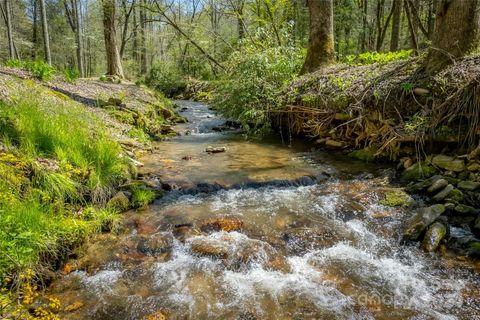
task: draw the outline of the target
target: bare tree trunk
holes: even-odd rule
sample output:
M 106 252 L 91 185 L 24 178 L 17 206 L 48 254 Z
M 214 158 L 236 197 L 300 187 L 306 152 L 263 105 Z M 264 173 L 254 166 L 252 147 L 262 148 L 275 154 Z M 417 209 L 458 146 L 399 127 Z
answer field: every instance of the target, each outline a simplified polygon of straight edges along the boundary
M 135 7 L 134 5 L 132 15 L 133 13 L 133 23 L 134 27 L 132 33 L 133 33 L 132 50 L 132 57 L 134 61 L 138 63 L 138 41 L 137 22 L 137 14 L 136 5 Z
M 146 4 L 146 0 L 141 0 L 140 15 L 140 38 L 141 42 L 140 65 L 140 74 L 144 75 L 147 71 L 147 55 L 146 34 L 146 10 L 145 8 Z
M 80 77 L 85 77 L 85 70 L 83 58 L 83 46 L 82 37 L 81 20 L 81 16 L 80 12 L 81 8 L 80 5 L 79 0 L 74 0 L 72 4 L 74 5 L 75 21 L 75 25 L 76 33 L 75 31 L 76 41 L 77 66 L 80 74 Z
M 363 9 L 362 14 L 362 28 L 361 39 L 360 44 L 361 52 L 365 52 L 367 47 L 367 42 L 368 22 L 368 0 L 361 0 L 362 8 Z
M 306 59 L 301 71 L 301 74 L 309 73 L 317 70 L 324 66 L 331 64 L 335 61 L 334 44 L 333 11 L 333 0 L 315 1 L 317 0 L 308 0 L 307 4 L 309 8 L 310 16 L 310 34 L 308 50 Z
M 432 0 L 430 3 L 429 9 L 428 22 L 428 38 L 432 40 L 435 24 L 435 15 L 438 4 L 438 1 L 436 0 Z
M 395 9 L 394 4 L 392 4 L 392 7 L 390 12 L 388 16 L 383 25 L 382 25 L 384 13 L 384 1 L 380 1 L 378 2 L 377 11 L 377 32 L 376 51 L 379 52 L 381 51 L 386 33 L 388 26 Z
M 31 57 L 34 61 L 36 58 L 36 54 L 38 38 L 38 15 L 37 0 L 32 0 L 32 11 L 33 9 L 32 16 L 33 20 L 32 25 L 32 44 Z
M 52 64 L 49 40 L 49 36 L 47 18 L 46 11 L 45 0 L 38 0 L 40 8 L 42 23 L 43 34 L 44 50 L 45 59 L 48 64 Z
M 401 14 L 402 10 L 402 0 L 394 0 L 393 5 L 394 5 L 394 9 L 392 25 L 392 31 L 390 45 L 390 51 L 396 51 L 399 49 L 400 31 Z
M 128 29 L 132 13 L 135 13 L 136 0 L 133 0 L 130 5 L 129 9 L 127 5 L 127 0 L 123 0 L 122 3 L 122 7 L 124 15 L 124 20 L 121 38 L 120 55 L 121 60 L 123 58 L 126 47 L 127 42 L 129 38 L 128 36 L 127 38 L 128 33 Z M 136 21 L 134 19 L 134 30 L 136 30 L 136 24 L 135 26 Z
M 409 30 L 410 34 L 411 45 L 413 50 L 418 54 L 418 46 L 417 35 L 415 32 L 415 30 L 412 19 L 410 8 L 408 4 L 408 1 L 405 1 L 404 4 L 405 11 L 408 23 Z
M 2 13 L 4 17 L 7 28 L 8 47 L 9 53 L 9 57 L 10 59 L 14 59 L 17 57 L 13 38 L 13 31 L 11 13 L 10 4 L 10 0 L 4 0 L 4 10 L 2 10 Z
M 119 53 L 117 47 L 116 39 L 115 16 L 115 0 L 102 0 L 103 12 L 103 16 L 104 34 L 106 51 L 107 69 L 107 75 L 121 77 L 119 78 L 124 78 L 124 76 Z
M 480 0 L 440 0 L 437 9 L 435 24 L 435 29 L 427 61 L 426 69 L 429 74 L 433 74 L 454 61 L 454 59 L 461 57 L 478 47 L 480 42 Z

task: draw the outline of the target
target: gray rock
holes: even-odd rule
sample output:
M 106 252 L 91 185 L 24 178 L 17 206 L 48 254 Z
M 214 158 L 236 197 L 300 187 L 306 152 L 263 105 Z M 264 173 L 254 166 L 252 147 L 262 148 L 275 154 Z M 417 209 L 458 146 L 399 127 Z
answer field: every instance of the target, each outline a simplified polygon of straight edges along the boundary
M 420 208 L 410 221 L 408 223 L 404 233 L 404 238 L 411 240 L 417 240 L 426 228 L 438 218 L 445 210 L 445 205 L 438 204 L 428 207 Z
M 424 250 L 428 252 L 432 252 L 436 250 L 438 247 L 440 243 L 445 237 L 447 233 L 447 229 L 445 225 L 440 222 L 436 222 L 429 226 L 422 243 Z
M 436 192 L 444 188 L 448 185 L 448 181 L 445 179 L 442 178 L 434 180 L 430 187 L 427 190 L 427 192 L 432 193 Z
M 461 159 L 456 159 L 452 157 L 444 155 L 436 155 L 432 160 L 433 165 L 434 165 L 442 169 L 455 172 L 460 172 L 464 171 L 466 167 L 464 161 Z
M 344 143 L 340 141 L 332 140 L 328 140 L 324 143 L 328 146 L 336 148 L 342 148 L 344 145 Z
M 456 206 L 454 210 L 459 213 L 466 215 L 474 215 L 478 214 L 480 210 L 476 209 L 473 207 L 467 205 L 461 204 L 460 204 Z
M 434 196 L 433 197 L 432 199 L 435 201 L 441 201 L 445 199 L 454 189 L 454 186 L 450 184 L 449 184 L 441 191 Z
M 424 190 L 431 186 L 434 181 L 444 178 L 440 175 L 435 175 L 427 179 L 414 184 L 409 186 L 405 188 L 407 192 L 412 193 L 416 193 Z
M 478 236 L 480 236 L 480 215 L 475 221 L 473 229 L 473 232 Z
M 459 189 L 467 191 L 473 191 L 479 189 L 480 189 L 480 182 L 468 181 L 460 181 L 457 186 L 458 186 Z

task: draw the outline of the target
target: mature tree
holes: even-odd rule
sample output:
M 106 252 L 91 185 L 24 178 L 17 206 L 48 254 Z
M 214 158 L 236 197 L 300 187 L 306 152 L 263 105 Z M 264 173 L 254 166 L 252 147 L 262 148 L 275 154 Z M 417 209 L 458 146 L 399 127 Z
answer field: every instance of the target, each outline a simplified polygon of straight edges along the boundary
M 426 69 L 429 74 L 433 74 L 454 61 L 454 59 L 461 57 L 478 47 L 480 43 L 480 0 L 441 0 L 438 5 L 436 15 L 434 32 L 432 42 L 427 61 Z
M 8 46 L 9 58 L 11 59 L 15 59 L 16 57 L 16 52 L 13 37 L 13 31 L 11 15 L 10 0 L 4 0 L 3 2 L 3 6 L 0 6 L 3 18 L 4 18 L 7 29 Z
M 394 11 L 393 12 L 392 29 L 390 45 L 390 51 L 396 51 L 399 49 L 400 31 L 401 16 L 402 10 L 402 0 L 393 0 Z
M 116 76 L 121 78 L 125 78 L 124 77 L 121 61 L 116 42 L 115 11 L 116 7 L 115 0 L 102 0 L 103 12 L 103 17 L 104 35 L 106 52 L 107 68 L 107 75 Z
M 315 71 L 324 66 L 333 63 L 335 59 L 334 54 L 333 1 L 334 0 L 324 0 L 320 1 L 316 0 L 308 0 L 307 3 L 310 14 L 310 34 L 307 55 L 306 59 L 301 71 L 301 74 L 303 74 Z
M 82 32 L 81 25 L 80 4 L 80 0 L 68 0 L 70 1 L 65 0 L 64 4 L 67 18 L 70 26 L 75 35 L 76 45 L 77 67 L 81 77 L 85 77 L 84 58 L 83 49 Z
M 44 47 L 44 51 L 45 59 L 48 64 L 52 63 L 51 57 L 50 46 L 49 35 L 46 10 L 45 1 L 46 0 L 38 0 L 39 4 L 42 22 L 43 35 Z

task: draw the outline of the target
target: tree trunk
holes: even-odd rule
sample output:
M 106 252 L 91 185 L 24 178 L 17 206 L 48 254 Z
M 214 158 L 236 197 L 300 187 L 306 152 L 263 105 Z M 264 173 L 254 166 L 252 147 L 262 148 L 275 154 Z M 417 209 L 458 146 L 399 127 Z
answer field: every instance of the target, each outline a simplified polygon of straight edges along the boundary
M 32 0 L 33 10 L 33 19 L 32 40 L 32 44 L 31 57 L 34 61 L 36 58 L 36 54 L 38 38 L 38 15 L 37 0 Z
M 447 65 L 451 63 L 457 58 L 461 57 L 473 50 L 478 48 L 480 40 L 480 0 L 440 0 L 437 9 L 435 23 L 435 28 L 431 45 L 428 56 L 426 69 L 429 74 L 433 74 L 437 72 Z
M 135 62 L 138 63 L 138 41 L 137 22 L 137 14 L 136 5 L 135 7 L 134 5 L 132 15 L 133 13 L 133 23 L 134 27 L 132 33 L 133 33 L 132 38 L 133 36 L 132 47 L 132 57 Z
M 417 34 L 415 33 L 415 29 L 413 23 L 413 21 L 409 5 L 408 6 L 408 1 L 404 1 L 404 6 L 408 24 L 408 26 L 410 34 L 411 46 L 415 53 L 418 54 L 418 47 Z
M 333 16 L 333 0 L 315 1 L 317 0 L 308 0 L 307 2 L 310 14 L 310 31 L 309 44 L 306 59 L 300 74 L 303 74 L 315 71 L 322 67 L 333 63 L 335 59 L 334 54 L 334 39 Z
M 361 0 L 362 8 L 363 9 L 362 14 L 362 30 L 360 44 L 361 52 L 365 52 L 367 47 L 367 42 L 368 22 L 368 0 Z
M 145 8 L 146 4 L 146 0 L 142 0 L 140 10 L 140 34 L 141 46 L 140 63 L 141 61 L 140 70 L 140 74 L 144 75 L 147 71 L 147 54 L 146 33 L 146 10 Z
M 429 9 L 428 22 L 428 38 L 432 40 L 435 24 L 435 15 L 438 4 L 437 0 L 432 0 L 430 3 Z
M 42 22 L 43 35 L 44 45 L 44 51 L 45 59 L 48 64 L 52 64 L 51 57 L 50 47 L 49 42 L 49 36 L 47 18 L 45 2 L 45 0 L 38 0 L 39 2 L 40 9 Z
M 72 4 L 74 5 L 73 10 L 74 10 L 75 18 L 75 27 L 76 47 L 77 61 L 77 65 L 79 73 L 81 78 L 85 77 L 85 69 L 84 65 L 82 35 L 81 22 L 81 18 L 80 9 L 81 11 L 79 0 L 74 0 Z
M 16 56 L 14 43 L 13 36 L 13 31 L 11 13 L 10 4 L 10 0 L 4 0 L 4 4 L 5 12 L 4 11 L 6 25 L 7 27 L 8 46 L 9 52 L 9 57 L 10 59 L 14 59 L 18 56 Z
M 116 76 L 123 79 L 124 77 L 123 71 L 119 54 L 116 42 L 115 14 L 115 0 L 102 0 L 103 11 L 103 15 L 104 35 L 106 52 L 107 68 L 107 75 Z
M 402 0 L 394 0 L 393 5 L 394 5 L 394 9 L 392 25 L 392 30 L 390 46 L 390 51 L 395 52 L 393 51 L 398 51 L 399 47 L 400 33 L 400 24 L 401 20 L 402 4 Z

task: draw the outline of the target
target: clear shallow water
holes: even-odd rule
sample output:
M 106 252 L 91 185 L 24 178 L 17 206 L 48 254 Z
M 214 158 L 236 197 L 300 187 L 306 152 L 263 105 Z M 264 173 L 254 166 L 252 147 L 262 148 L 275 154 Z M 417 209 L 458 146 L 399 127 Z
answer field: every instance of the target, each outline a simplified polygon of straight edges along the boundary
M 181 132 L 191 132 L 160 144 L 157 152 L 144 158 L 143 175 L 157 176 L 178 188 L 145 210 L 128 213 L 119 235 L 101 235 L 77 262 L 78 270 L 53 283 L 49 293 L 59 296 L 65 305 L 79 301 L 83 302 L 83 308 L 61 315 L 67 319 L 144 319 L 160 311 L 172 319 L 480 319 L 479 278 L 472 264 L 425 254 L 419 248 L 399 245 L 403 224 L 412 212 L 408 210 L 384 207 L 377 201 L 390 186 L 382 170 L 332 154 L 309 151 L 309 145 L 284 146 L 277 141 L 247 142 L 234 130 L 216 132 L 211 129 L 224 124 L 205 105 L 189 102 L 179 102 L 190 122 L 176 128 Z M 242 225 L 230 232 L 205 228 L 205 221 L 224 217 Z M 228 147 L 226 153 L 210 155 L 204 151 L 208 145 Z

